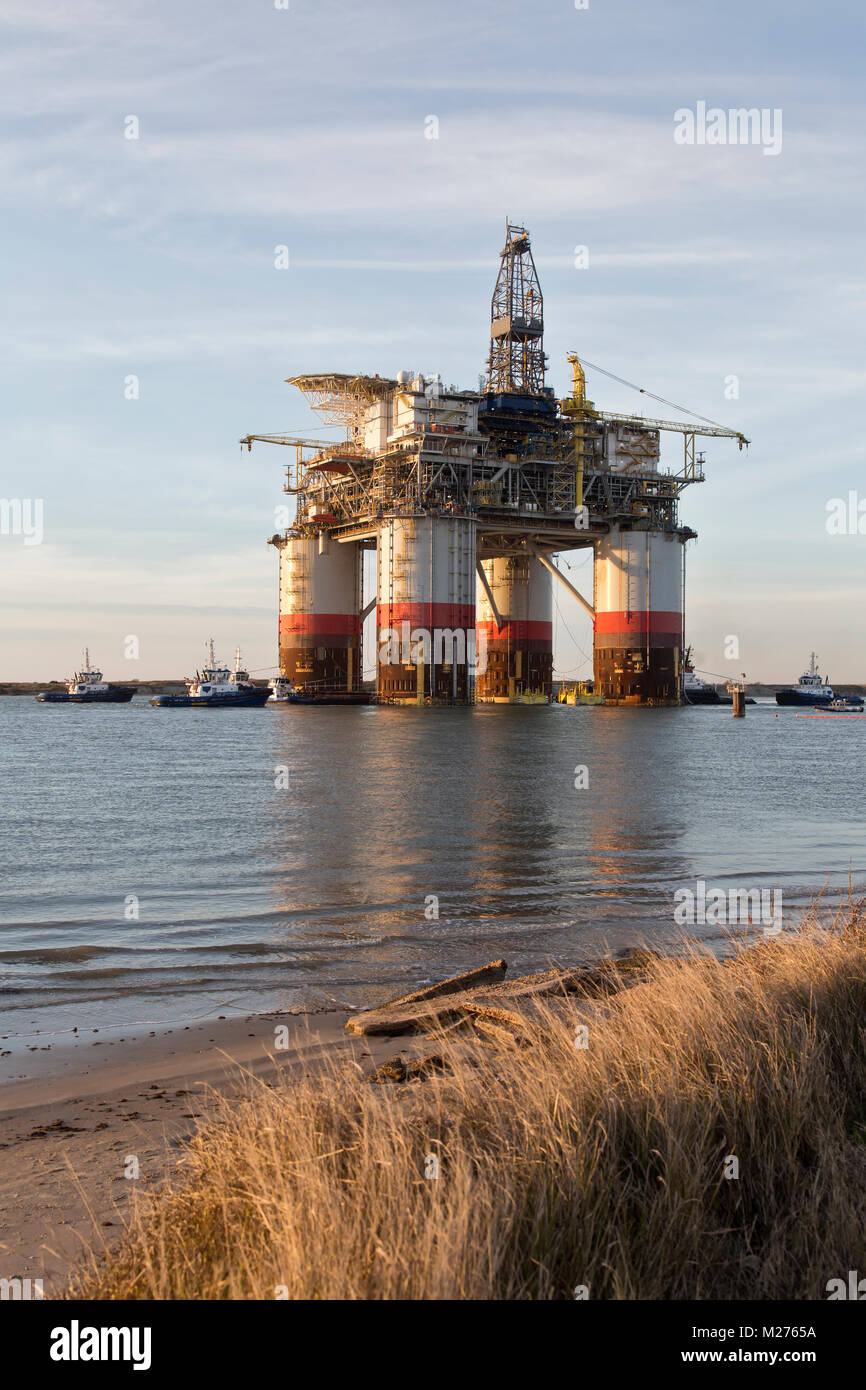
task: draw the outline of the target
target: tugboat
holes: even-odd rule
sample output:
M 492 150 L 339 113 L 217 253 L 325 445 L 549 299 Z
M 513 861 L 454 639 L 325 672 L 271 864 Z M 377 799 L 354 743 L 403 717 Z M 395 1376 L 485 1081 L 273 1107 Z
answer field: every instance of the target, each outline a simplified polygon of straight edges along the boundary
M 837 698 L 827 678 L 822 679 L 818 671 L 816 654 L 812 651 L 810 667 L 799 679 L 797 687 L 784 689 L 776 693 L 776 704 L 783 706 L 813 706 L 830 709 Z M 863 705 L 863 698 L 859 696 L 849 697 L 849 702 L 859 708 Z
M 683 669 L 683 699 L 685 704 L 694 705 L 732 705 L 733 697 L 731 693 L 720 694 L 716 686 L 703 681 L 695 675 L 691 657 L 691 648 L 686 648 Z M 754 697 L 744 696 L 744 704 L 756 704 Z
M 686 649 L 683 668 L 683 683 L 682 687 L 684 702 L 692 705 L 721 704 L 722 700 L 715 686 L 703 681 L 695 675 L 694 669 L 691 658 L 691 647 Z
M 88 648 L 84 652 L 84 663 L 82 669 L 65 682 L 67 690 L 41 692 L 36 697 L 40 702 L 57 703 L 129 703 L 135 692 L 135 687 L 115 684 L 103 681 L 103 673 L 91 667 Z
M 263 706 L 270 696 L 268 687 L 255 685 L 241 665 L 240 648 L 236 649 L 235 668 L 231 670 L 215 660 L 213 638 L 208 643 L 209 663 L 193 677 L 186 679 L 187 695 L 163 695 L 152 698 L 149 703 L 156 707 L 201 707 L 214 708 Z
M 267 704 L 336 704 L 343 705 L 370 704 L 372 697 L 371 693 L 363 691 L 339 691 L 319 689 L 310 686 L 298 688 L 286 677 L 281 676 L 268 681 L 269 693 Z
M 287 677 L 280 676 L 272 679 L 268 682 L 269 694 L 267 703 L 312 703 L 312 695 L 304 696 L 298 689 Z

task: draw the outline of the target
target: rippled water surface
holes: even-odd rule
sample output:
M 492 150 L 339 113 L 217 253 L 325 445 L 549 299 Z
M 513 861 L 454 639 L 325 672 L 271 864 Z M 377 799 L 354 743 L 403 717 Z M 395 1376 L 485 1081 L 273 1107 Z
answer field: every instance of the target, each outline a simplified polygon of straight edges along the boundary
M 866 881 L 866 721 L 807 719 L 762 703 L 734 722 L 729 709 L 635 710 L 547 707 L 447 710 L 307 707 L 219 711 L 152 709 L 144 699 L 113 707 L 43 706 L 25 696 L 0 698 L 0 1002 L 3 1034 L 92 1026 L 168 1025 L 208 1015 L 370 999 L 503 955 L 514 972 L 580 960 L 642 940 L 673 941 L 683 933 L 673 919 L 674 891 L 701 878 L 719 887 L 782 888 L 786 914 L 808 903 L 811 894 Z M 588 768 L 589 789 L 574 789 L 576 767 Z

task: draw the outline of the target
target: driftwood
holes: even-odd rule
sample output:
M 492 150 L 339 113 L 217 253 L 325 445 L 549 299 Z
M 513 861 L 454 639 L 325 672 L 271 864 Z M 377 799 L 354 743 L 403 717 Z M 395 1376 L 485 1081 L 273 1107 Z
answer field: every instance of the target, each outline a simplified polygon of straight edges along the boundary
M 483 1016 L 479 1016 L 473 1019 L 474 1031 L 482 1040 L 486 1040 L 496 1047 L 508 1051 L 515 1051 L 525 1040 L 521 1039 L 511 1030 L 498 1024 Z
M 530 999 L 569 994 L 582 988 L 589 980 L 592 973 L 584 968 L 566 969 L 557 968 L 520 977 L 497 986 L 485 987 L 473 992 L 473 998 L 495 1002 L 524 1001 Z
M 429 1031 L 431 1027 L 451 1025 L 473 1010 L 469 1006 L 494 1006 L 499 1002 L 523 1001 L 555 994 L 564 994 L 576 986 L 578 978 L 582 981 L 587 972 L 555 970 L 521 978 L 510 983 L 480 984 L 475 988 L 466 988 L 466 980 L 477 979 L 484 971 L 472 972 L 430 988 L 438 991 L 412 1003 L 412 995 L 353 1016 L 346 1023 L 347 1030 L 358 1035 L 381 1035 L 396 1036 L 409 1033 Z M 483 968 L 486 972 L 505 963 L 498 962 Z
M 531 1025 L 521 1014 L 514 1010 L 482 1004 L 474 1001 L 467 1001 L 463 1007 L 474 1023 L 487 1022 L 508 1030 L 515 1034 L 526 1037 L 532 1033 Z
M 637 950 L 622 958 L 604 961 L 597 966 L 547 970 L 504 983 L 505 961 L 496 961 L 478 969 L 446 980 L 351 1017 L 346 1024 L 347 1030 L 360 1036 L 375 1035 L 396 1036 L 454 1026 L 463 1021 L 485 1017 L 487 1022 L 526 1036 L 530 1027 L 517 1011 L 539 999 L 577 994 L 590 998 L 608 994 L 642 978 L 655 953 Z
M 498 960 L 478 969 L 448 979 L 396 999 L 376 1008 L 352 1016 L 346 1023 L 347 1030 L 358 1035 L 381 1035 L 396 1036 L 407 1033 L 424 1031 L 437 1024 L 450 1022 L 461 1015 L 460 1000 L 470 997 L 478 988 L 491 987 L 491 982 L 503 980 L 507 966 L 504 961 Z
M 356 1013 L 346 1021 L 346 1029 L 363 1037 L 370 1037 L 372 1033 L 384 1037 L 398 1038 L 402 1033 L 424 1033 L 439 1023 L 449 1023 L 461 1014 L 460 995 L 453 994 L 444 999 L 429 999 L 418 1004 L 382 1005 L 382 1009 L 372 1009 L 367 1013 Z
M 349 1032 L 363 1036 L 375 1035 L 394 1036 L 417 1032 L 424 1032 L 437 1025 L 454 1021 L 463 1014 L 463 1002 L 474 997 L 469 991 L 459 995 L 454 995 L 410 1005 L 396 1006 L 387 1005 L 381 1008 L 353 1016 L 347 1020 L 346 1028 Z
M 391 1008 L 401 1005 L 408 1005 L 465 991 L 472 988 L 494 984 L 504 980 L 508 967 L 504 960 L 498 959 L 483 966 L 422 988 L 413 992 L 388 1001 L 382 1008 Z

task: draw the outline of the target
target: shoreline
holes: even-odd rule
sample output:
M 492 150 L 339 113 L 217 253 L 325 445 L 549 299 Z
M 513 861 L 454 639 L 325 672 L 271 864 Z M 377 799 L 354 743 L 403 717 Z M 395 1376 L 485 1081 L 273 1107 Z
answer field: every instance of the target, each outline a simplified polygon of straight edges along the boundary
M 437 1298 L 567 1297 L 575 1258 L 602 1297 L 640 1297 L 813 1297 L 812 1283 L 861 1256 L 850 1221 L 864 1158 L 853 1078 L 861 1064 L 865 929 L 860 902 L 829 926 L 808 922 L 778 938 L 758 938 L 724 959 L 698 948 L 677 957 L 642 948 L 507 980 L 508 964 L 499 959 L 357 1011 L 325 1006 L 312 1013 L 271 1012 L 199 1022 L 90 1053 L 67 1051 L 68 1072 L 9 1081 L 0 1090 L 0 1279 L 42 1280 L 41 1296 L 81 1298 L 268 1298 L 285 1285 L 288 1297 Z M 530 1249 L 491 1273 L 477 1258 L 476 1210 L 500 1211 L 490 1228 L 505 1232 L 524 1203 Z M 358 1240 L 383 1248 L 443 1246 L 436 1267 L 357 1258 Z M 433 1149 L 454 1178 L 430 1205 L 416 1168 Z M 563 1211 L 544 1220 L 545 1257 L 538 1265 L 534 1228 L 540 1163 L 545 1194 Z M 248 1212 L 236 1253 L 218 1213 L 241 1197 Z M 681 1254 L 703 1248 L 710 1233 L 718 1245 L 704 1284 Z M 639 1232 L 655 1222 L 671 1247 L 662 1269 Z M 764 1233 L 760 1281 L 746 1258 L 756 1220 Z M 744 1185 L 719 1184 L 719 1167 L 737 1154 Z M 623 1243 L 622 1268 L 611 1272 L 607 1253 L 613 1225 Z M 575 1201 L 584 1209 L 589 1228 L 572 1231 Z M 791 1228 L 789 1201 L 803 1220 Z M 673 1093 L 671 1075 L 690 1079 Z M 137 1198 L 158 1200 L 141 1213 Z
M 799 1300 L 823 1297 L 845 1270 L 862 1268 L 866 1145 L 860 1098 L 866 1058 L 862 1021 L 866 1007 L 866 919 L 862 899 L 827 926 L 813 921 L 781 936 L 754 940 L 723 960 L 698 949 L 675 958 L 646 949 L 506 980 L 507 962 L 495 960 L 351 1016 L 294 1023 L 285 1085 L 272 1070 L 233 1070 L 237 1089 L 221 1086 L 209 1126 L 184 1149 L 183 1164 L 102 1260 L 78 1270 L 60 1297 L 103 1300 L 573 1300 Z M 207 1104 L 193 1088 L 178 1093 L 188 1127 L 207 1118 Z
M 398 1054 L 409 1060 L 430 1050 L 429 1036 L 420 1031 L 392 1036 L 349 1032 L 348 1020 L 387 1008 L 394 1001 L 416 997 L 379 989 L 364 1004 L 347 1008 L 337 1001 L 291 1012 L 275 1010 L 175 1024 L 137 1033 L 127 1030 L 122 1038 L 94 1038 L 91 1028 L 65 1044 L 40 1044 L 28 1051 L 30 1074 L 0 1080 L 0 1278 L 42 1279 L 46 1297 L 59 1292 L 87 1249 L 109 1249 L 122 1233 L 137 1192 L 151 1192 L 172 1177 L 189 1140 L 212 1120 L 216 1098 L 240 1099 L 250 1079 L 267 1086 L 284 1085 L 288 1075 L 300 1081 L 318 1066 L 331 1070 L 335 1062 L 350 1059 L 364 1079 Z M 603 961 L 628 958 L 630 949 L 586 962 L 575 969 L 593 972 Z M 134 1180 L 123 1177 L 127 1159 L 137 1158 L 140 1176 Z M 416 986 L 421 997 L 439 992 L 439 982 Z M 288 1029 L 287 1047 L 276 1047 L 276 1030 Z M 21 1053 L 1 1059 L 4 1065 L 19 1061 Z
M 335 1061 L 350 1059 L 365 1078 L 398 1053 L 410 1058 L 430 1048 L 424 1035 L 360 1036 L 347 1031 L 347 1020 L 396 998 L 392 990 L 355 1008 L 323 1005 L 293 1012 L 275 1010 L 173 1025 L 113 1039 L 93 1039 L 93 1029 L 79 1034 L 73 1043 L 40 1045 L 28 1053 L 31 1074 L 0 1080 L 0 1278 L 41 1279 L 46 1297 L 59 1292 L 86 1250 L 113 1246 L 131 1213 L 136 1192 L 151 1192 L 172 1176 L 189 1140 L 212 1120 L 215 1098 L 239 1098 L 250 1079 L 270 1087 L 285 1082 L 287 1075 L 302 1079 L 318 1066 L 331 1069 Z M 124 1179 L 124 1163 L 131 1157 L 138 1159 L 139 1179 Z M 276 1047 L 276 1029 L 288 1028 L 288 1047 Z
M 65 1075 L 56 1073 L 58 1052 L 51 1060 L 52 1074 L 40 1068 L 36 1074 L 0 1084 L 0 1278 L 42 1279 L 45 1296 L 56 1293 L 86 1249 L 111 1244 L 121 1234 L 136 1191 L 150 1192 L 172 1174 L 188 1140 L 209 1120 L 213 1095 L 231 1098 L 248 1079 L 275 1085 L 287 1072 L 302 1076 L 338 1057 L 351 1058 L 366 1075 L 399 1050 L 409 1054 L 423 1046 L 423 1038 L 354 1037 L 345 1030 L 349 1012 L 336 1007 L 308 1013 L 271 1013 L 207 1021 L 148 1036 L 126 1039 L 121 1047 L 89 1056 L 87 1068 L 70 1064 L 86 1060 L 76 1048 L 67 1050 Z M 138 1159 L 139 1179 L 125 1179 L 123 1166 L 129 1157 Z M 288 1048 L 276 1050 L 274 1029 L 288 1027 Z

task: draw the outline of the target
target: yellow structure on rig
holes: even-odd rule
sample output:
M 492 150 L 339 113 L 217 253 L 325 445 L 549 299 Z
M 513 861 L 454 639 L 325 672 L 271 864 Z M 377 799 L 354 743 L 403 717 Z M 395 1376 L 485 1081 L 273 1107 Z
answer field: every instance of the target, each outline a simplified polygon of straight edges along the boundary
M 580 509 L 583 505 L 586 442 L 585 431 L 585 421 L 596 414 L 592 401 L 587 399 L 585 373 L 577 353 L 571 352 L 566 355 L 572 366 L 572 395 L 560 401 L 560 413 L 570 419 L 573 425 L 573 444 L 575 479 L 575 510 Z
M 572 705 L 599 705 L 605 703 L 604 696 L 595 692 L 591 681 L 582 681 L 571 685 L 563 685 L 558 692 L 557 699 L 558 703 Z

